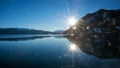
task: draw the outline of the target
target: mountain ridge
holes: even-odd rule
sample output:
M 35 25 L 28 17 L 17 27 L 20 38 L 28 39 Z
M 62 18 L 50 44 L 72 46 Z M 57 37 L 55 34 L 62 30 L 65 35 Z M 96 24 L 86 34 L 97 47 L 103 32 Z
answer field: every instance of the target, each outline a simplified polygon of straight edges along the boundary
M 120 34 L 120 9 L 116 10 L 111 10 L 101 9 L 93 13 L 90 13 L 86 15 L 79 20 L 76 25 L 71 26 L 69 29 L 64 32 L 64 34 L 74 34 L 75 36 L 82 37 L 82 39 L 89 37 L 93 38 L 91 39 L 96 38 L 105 38 L 100 40 L 103 40 L 101 41 L 109 40 L 112 42 L 115 41 L 120 42 L 120 38 L 119 40 Z M 73 28 L 75 27 L 76 29 Z
M 53 32 L 41 30 L 32 29 L 24 28 L 0 28 L 0 34 L 53 34 Z

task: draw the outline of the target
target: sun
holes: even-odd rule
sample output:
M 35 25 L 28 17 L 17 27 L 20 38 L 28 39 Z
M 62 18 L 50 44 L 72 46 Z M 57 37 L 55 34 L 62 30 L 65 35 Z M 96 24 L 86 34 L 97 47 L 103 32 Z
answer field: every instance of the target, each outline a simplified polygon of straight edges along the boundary
M 75 25 L 77 22 L 77 20 L 75 16 L 72 16 L 68 18 L 68 24 L 71 26 Z

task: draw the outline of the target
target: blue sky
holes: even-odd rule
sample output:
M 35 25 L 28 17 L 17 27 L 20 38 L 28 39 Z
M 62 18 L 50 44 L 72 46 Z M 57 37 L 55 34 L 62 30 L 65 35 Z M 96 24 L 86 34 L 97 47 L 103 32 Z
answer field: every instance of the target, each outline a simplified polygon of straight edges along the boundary
M 52 31 L 57 30 L 64 30 L 68 28 L 69 27 L 67 23 L 67 18 L 71 17 L 69 16 L 74 16 L 78 19 L 79 19 L 88 13 L 94 12 L 98 10 L 99 9 L 120 9 L 120 0 L 0 0 L 0 27 L 3 28 L 15 27 L 22 28 L 32 28 L 42 30 Z

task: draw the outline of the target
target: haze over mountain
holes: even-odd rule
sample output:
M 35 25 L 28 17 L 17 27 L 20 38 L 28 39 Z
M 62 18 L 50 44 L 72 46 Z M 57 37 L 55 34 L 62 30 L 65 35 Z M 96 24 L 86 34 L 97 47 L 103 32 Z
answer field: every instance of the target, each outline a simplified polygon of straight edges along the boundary
M 54 33 L 58 33 L 61 34 L 66 30 L 55 30 Z

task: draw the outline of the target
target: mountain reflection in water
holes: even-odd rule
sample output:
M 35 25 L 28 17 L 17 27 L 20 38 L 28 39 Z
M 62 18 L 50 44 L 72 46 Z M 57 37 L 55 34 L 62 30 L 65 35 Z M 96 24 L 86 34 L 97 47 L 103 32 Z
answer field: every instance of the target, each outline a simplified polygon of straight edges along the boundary
M 88 54 L 93 55 L 101 59 L 112 58 L 116 58 L 120 59 L 120 44 L 118 42 L 110 43 L 112 42 L 104 42 L 100 41 L 100 38 L 98 38 L 94 40 L 91 38 L 83 38 L 76 36 L 72 35 L 68 36 L 63 36 L 65 35 L 59 36 L 60 35 L 56 36 L 38 36 L 26 37 L 12 38 L 0 38 L 0 41 L 22 41 L 29 40 L 40 39 L 52 37 L 57 38 L 65 38 L 63 37 L 67 38 L 71 43 L 72 41 L 72 44 L 70 44 L 70 50 L 74 51 L 76 49 L 76 45 L 78 47 L 84 52 Z M 115 44 L 117 43 L 118 45 Z
M 77 36 L 72 35 L 74 36 L 66 36 L 68 40 L 75 44 L 84 52 L 88 54 L 93 55 L 101 59 L 116 58 L 120 59 L 120 46 L 119 42 L 115 41 L 117 42 L 113 42 L 101 41 L 101 38 L 98 38 L 94 39 L 96 38 L 92 38 L 86 37 L 87 38 L 83 37 L 85 38 L 81 38 Z
M 66 36 L 62 35 L 44 35 L 42 36 L 32 36 L 28 37 L 30 36 L 26 37 L 27 36 L 19 37 L 8 37 L 2 38 L 4 37 L 0 38 L 0 41 L 22 41 L 29 40 L 40 39 L 52 37 L 58 38 L 62 38 Z
M 0 38 L 0 68 L 115 68 L 119 68 L 120 60 L 120 47 L 118 43 L 114 42 L 114 44 L 112 43 L 100 41 L 99 38 L 95 39 L 86 37 L 88 38 L 83 37 L 83 38 L 77 36 L 71 35 L 73 36 L 59 35 L 52 35 L 48 36 L 46 35 L 44 36 L 34 36 L 14 37 L 13 38 L 8 36 L 9 37 L 5 36 L 7 38 Z

